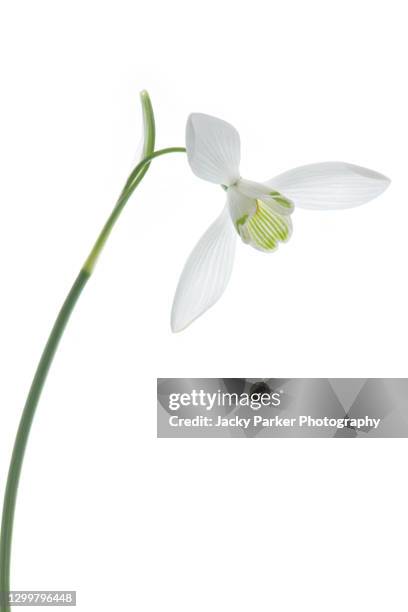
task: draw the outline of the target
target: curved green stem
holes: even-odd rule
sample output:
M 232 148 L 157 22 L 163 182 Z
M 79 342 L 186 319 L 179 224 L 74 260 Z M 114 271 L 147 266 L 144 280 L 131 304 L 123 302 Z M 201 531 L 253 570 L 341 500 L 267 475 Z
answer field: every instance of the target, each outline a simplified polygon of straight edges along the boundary
M 1 612 L 9 612 L 8 597 L 10 578 L 10 562 L 13 527 L 18 488 L 27 443 L 36 409 L 46 377 L 69 318 L 82 291 L 90 276 L 86 271 L 81 270 L 70 291 L 58 315 L 42 355 L 29 392 L 19 426 L 11 459 L 4 500 L 1 530 L 0 577 Z
M 155 136 L 155 128 L 153 112 L 147 92 L 141 92 L 141 98 L 143 111 L 145 134 L 143 152 L 143 158 L 130 175 L 113 210 L 72 287 L 57 317 L 37 368 L 24 408 L 17 434 L 10 464 L 4 499 L 0 538 L 0 612 L 10 612 L 10 607 L 8 603 L 8 594 L 10 590 L 10 571 L 13 528 L 18 488 L 26 447 L 36 410 L 46 378 L 67 323 L 81 293 L 92 273 L 97 259 L 126 203 L 144 176 L 152 160 L 164 154 L 175 152 L 184 152 L 185 148 L 175 147 L 161 150 L 154 152 Z
M 116 222 L 130 197 L 142 179 L 146 170 L 154 158 L 167 154 L 187 151 L 182 147 L 172 147 L 156 151 L 143 159 L 135 168 L 131 174 L 112 212 L 101 231 L 83 267 L 87 272 L 92 273 L 97 260 Z

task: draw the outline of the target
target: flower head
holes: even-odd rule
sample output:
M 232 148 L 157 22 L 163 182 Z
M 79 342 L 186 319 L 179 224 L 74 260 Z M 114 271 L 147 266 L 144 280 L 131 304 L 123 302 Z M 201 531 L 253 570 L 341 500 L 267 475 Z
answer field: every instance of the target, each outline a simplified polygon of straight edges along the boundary
M 295 206 L 320 210 L 351 208 L 368 202 L 384 191 L 390 183 L 389 179 L 379 173 L 357 166 L 341 162 L 329 162 L 312 164 L 293 169 L 263 183 L 259 183 L 243 179 L 240 174 L 240 137 L 235 128 L 225 121 L 203 114 L 193 114 L 188 117 L 186 132 L 186 145 L 188 160 L 194 174 L 207 181 L 221 185 L 226 191 L 227 201 L 223 211 L 202 237 L 188 258 L 177 287 L 173 305 L 171 322 L 173 331 L 181 331 L 209 308 L 220 298 L 228 283 L 232 272 L 237 234 L 245 243 L 261 251 L 272 252 L 278 247 L 279 243 L 288 241 L 292 232 L 291 215 Z

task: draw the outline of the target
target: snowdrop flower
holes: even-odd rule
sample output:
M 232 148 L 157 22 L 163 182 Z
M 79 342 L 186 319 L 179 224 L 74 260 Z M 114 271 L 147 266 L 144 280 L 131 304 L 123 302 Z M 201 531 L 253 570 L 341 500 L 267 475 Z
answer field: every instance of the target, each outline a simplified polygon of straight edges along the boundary
M 181 331 L 212 306 L 222 295 L 230 279 L 233 266 L 237 235 L 245 243 L 261 251 L 270 252 L 275 251 L 280 242 L 288 242 L 292 232 L 291 214 L 296 206 L 317 210 L 342 209 L 358 206 L 371 200 L 383 192 L 390 183 L 389 179 L 374 171 L 344 162 L 330 162 L 311 164 L 290 170 L 263 183 L 246 180 L 240 176 L 240 137 L 235 128 L 223 120 L 203 114 L 193 114 L 188 118 L 186 130 L 186 148 L 189 163 L 194 174 L 205 180 L 222 186 L 226 190 L 227 201 L 223 211 L 201 238 L 188 258 L 177 287 L 172 310 L 171 325 L 174 332 Z
M 193 114 L 187 121 L 187 148 L 177 146 L 155 149 L 156 128 L 153 109 L 148 92 L 142 91 L 140 96 L 143 116 L 144 134 L 141 158 L 130 174 L 115 204 L 68 293 L 56 319 L 44 348 L 28 394 L 17 432 L 6 484 L 0 530 L 0 594 L 9 592 L 13 529 L 19 482 L 31 428 L 50 367 L 71 315 L 84 289 L 93 273 L 99 257 L 117 221 L 154 160 L 175 153 L 186 153 L 193 172 L 203 179 L 220 184 L 226 191 L 227 203 L 221 214 L 203 236 L 189 258 L 181 277 L 174 301 L 172 316 L 172 329 L 179 332 L 215 303 L 222 294 L 231 275 L 237 233 L 245 243 L 265 252 L 273 251 L 280 243 L 288 240 L 292 229 L 290 217 L 295 205 L 313 208 L 343 208 L 364 203 L 382 192 L 388 186 L 389 180 L 374 172 L 346 164 L 336 163 L 317 164 L 296 169 L 281 175 L 269 182 L 260 184 L 242 179 L 239 171 L 240 153 L 240 139 L 235 129 L 223 121 L 205 115 Z M 0 604 L 1 612 L 11 612 L 10 605 Z

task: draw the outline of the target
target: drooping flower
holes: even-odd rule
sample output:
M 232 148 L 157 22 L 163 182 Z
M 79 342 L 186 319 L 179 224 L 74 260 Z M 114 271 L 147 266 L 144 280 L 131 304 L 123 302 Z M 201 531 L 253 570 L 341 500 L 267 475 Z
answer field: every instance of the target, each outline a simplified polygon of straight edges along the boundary
M 230 280 L 234 259 L 237 234 L 244 243 L 262 251 L 271 253 L 281 243 L 288 242 L 292 232 L 291 215 L 295 206 L 317 210 L 344 209 L 361 205 L 375 198 L 388 187 L 390 180 L 380 173 L 358 166 L 342 162 L 326 162 L 307 165 L 290 170 L 262 184 L 244 179 L 240 176 L 240 137 L 235 128 L 223 120 L 203 114 L 191 114 L 188 119 L 186 129 L 186 145 L 188 160 L 194 174 L 203 179 L 222 186 L 226 190 L 227 201 L 223 211 L 201 238 L 187 260 L 179 281 L 172 308 L 171 325 L 174 332 L 181 331 L 213 305 L 221 296 Z

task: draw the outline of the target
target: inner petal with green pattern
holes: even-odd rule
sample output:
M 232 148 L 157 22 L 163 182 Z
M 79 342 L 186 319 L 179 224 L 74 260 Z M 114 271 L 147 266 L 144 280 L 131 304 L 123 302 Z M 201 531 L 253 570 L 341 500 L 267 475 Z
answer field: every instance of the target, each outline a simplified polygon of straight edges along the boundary
M 262 251 L 267 252 L 274 251 L 278 246 L 279 242 L 287 242 L 291 235 L 292 231 L 292 223 L 289 215 L 280 215 L 270 204 L 256 199 L 256 212 L 251 217 L 249 215 L 237 222 L 236 226 L 241 239 L 246 243 Z

